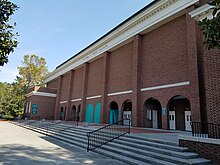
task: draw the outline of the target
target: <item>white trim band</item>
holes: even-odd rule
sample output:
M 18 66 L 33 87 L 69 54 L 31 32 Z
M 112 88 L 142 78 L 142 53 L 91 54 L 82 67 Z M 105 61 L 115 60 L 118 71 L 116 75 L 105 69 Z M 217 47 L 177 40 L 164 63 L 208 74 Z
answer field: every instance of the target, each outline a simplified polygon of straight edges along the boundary
M 150 87 L 146 88 L 142 88 L 141 91 L 148 91 L 152 90 L 161 89 L 175 87 L 189 85 L 190 83 L 188 80 L 187 82 L 183 82 L 171 84 L 169 84 L 158 86 Z
M 40 96 L 51 97 L 55 97 L 58 95 L 53 93 L 41 92 L 33 91 L 25 95 L 26 97 L 35 96 Z
M 107 94 L 107 96 L 112 96 L 119 95 L 132 93 L 132 90 L 127 91 L 119 92 Z
M 79 99 L 75 99 L 71 100 L 71 102 L 75 102 L 83 100 L 80 98 Z
M 67 103 L 67 101 L 61 101 L 60 104 Z
M 86 97 L 86 100 L 98 98 L 101 98 L 101 95 L 97 95 L 97 96 Z

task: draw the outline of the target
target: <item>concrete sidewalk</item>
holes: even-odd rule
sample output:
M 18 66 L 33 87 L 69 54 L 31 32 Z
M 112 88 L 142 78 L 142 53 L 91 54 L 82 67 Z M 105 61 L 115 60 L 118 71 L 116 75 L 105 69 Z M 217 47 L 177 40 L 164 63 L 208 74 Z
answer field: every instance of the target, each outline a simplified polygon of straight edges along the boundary
M 54 139 L 34 132 L 9 123 L 10 122 L 0 122 L 0 165 L 38 165 L 42 164 L 61 165 L 66 165 L 75 164 L 79 165 L 83 164 L 96 165 L 125 165 L 125 163 L 120 162 L 116 160 L 91 152 L 86 152 L 86 150 L 78 147 L 74 147 L 67 144 Z

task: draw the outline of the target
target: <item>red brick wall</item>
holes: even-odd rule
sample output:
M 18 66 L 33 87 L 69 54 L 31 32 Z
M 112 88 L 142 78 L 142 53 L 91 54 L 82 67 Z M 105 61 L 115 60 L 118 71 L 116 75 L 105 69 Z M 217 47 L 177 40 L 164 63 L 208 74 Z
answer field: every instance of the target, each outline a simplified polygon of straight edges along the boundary
M 141 88 L 155 86 L 165 84 L 188 81 L 189 80 L 188 73 L 188 61 L 186 39 L 186 25 L 185 16 L 184 16 L 172 21 L 157 29 L 143 36 L 142 58 L 141 59 L 142 64 L 141 67 Z
M 220 164 L 220 145 L 214 144 L 204 143 L 192 141 L 183 140 L 179 140 L 179 144 L 180 146 L 189 148 L 191 151 L 196 152 L 203 157 L 208 159 L 212 161 L 213 163 L 217 165 Z
M 89 64 L 88 78 L 87 81 L 87 93 L 86 91 L 87 97 L 89 96 L 93 96 L 100 95 L 102 91 L 101 86 L 103 85 L 101 85 L 103 77 L 103 58 L 101 58 Z
M 28 102 L 31 102 L 31 106 L 33 104 L 37 104 L 38 106 L 38 113 L 36 114 L 32 114 L 30 111 L 30 116 L 34 118 L 34 117 L 39 116 L 40 116 L 40 120 L 41 119 L 49 118 L 52 119 L 52 118 L 54 115 L 55 106 L 56 98 L 54 97 L 37 96 L 36 96 L 32 96 L 28 98 Z
M 83 84 L 84 67 L 79 68 L 74 71 L 73 80 L 73 88 L 71 98 L 72 99 L 82 98 L 82 101 L 75 103 L 71 103 L 71 107 L 74 104 L 83 104 L 84 111 L 88 103 L 91 103 L 95 106 L 97 102 L 101 102 L 101 98 L 86 100 L 82 97 L 83 89 L 85 89 L 84 93 L 85 97 L 97 95 L 124 91 L 133 89 L 132 82 L 132 76 L 141 79 L 136 83 L 138 90 L 138 105 L 132 110 L 140 112 L 134 114 L 138 115 L 134 117 L 137 126 L 145 126 L 146 115 L 143 107 L 146 100 L 152 97 L 158 100 L 161 104 L 162 107 L 167 109 L 166 115 L 162 115 L 162 128 L 167 129 L 168 127 L 168 104 L 170 99 L 177 95 L 182 95 L 186 97 L 190 100 L 192 109 L 192 120 L 200 121 L 199 93 L 197 91 L 198 86 L 197 83 L 198 74 L 197 61 L 197 55 L 202 55 L 203 50 L 198 49 L 200 42 L 195 42 L 201 38 L 195 38 L 197 30 L 194 21 L 188 16 L 184 15 L 144 35 L 140 41 L 135 45 L 140 44 L 138 48 L 140 53 L 138 57 L 138 62 L 137 75 L 131 70 L 135 67 L 132 63 L 134 58 L 134 42 L 131 42 L 109 53 L 107 63 L 107 74 L 105 82 L 107 81 L 107 86 L 102 85 L 104 75 L 103 58 L 98 59 L 86 65 L 88 70 L 85 75 L 85 82 Z M 220 52 L 214 52 L 215 55 L 211 59 L 206 59 L 205 53 L 203 58 L 204 64 L 205 79 L 204 82 L 206 90 L 205 95 L 207 95 L 207 106 L 212 107 L 209 111 L 209 115 L 215 116 L 215 121 L 219 120 L 219 115 L 218 100 L 219 96 L 216 90 L 220 87 L 218 85 L 219 75 L 219 59 L 216 59 Z M 175 83 L 184 82 L 186 81 L 190 81 L 190 85 L 163 89 L 140 92 L 141 87 L 142 88 Z M 119 105 L 119 109 L 125 100 L 132 99 L 132 94 L 123 94 L 125 95 L 111 96 L 107 96 L 105 104 L 108 106 L 111 101 L 116 101 Z M 60 101 L 68 100 L 68 84 L 69 80 L 68 76 L 63 76 L 60 98 Z M 104 122 L 108 122 L 109 116 L 107 116 Z M 204 73 L 199 70 L 199 75 Z M 199 61 L 199 67 L 202 61 Z M 214 110 L 214 104 L 217 110 Z M 106 91 L 102 89 L 106 87 Z M 218 96 L 218 97 L 213 98 L 213 96 Z M 109 110 L 106 107 L 105 111 Z M 109 113 L 104 113 L 109 115 Z
M 83 74 L 84 68 L 82 67 L 77 69 L 74 71 L 73 85 L 72 83 L 73 87 L 72 92 L 72 99 L 77 99 L 82 97 L 83 80 Z
M 86 108 L 88 104 L 92 104 L 93 106 L 93 110 L 97 104 L 98 103 L 100 102 L 101 104 L 101 98 L 94 98 L 96 99 L 92 99 L 86 100 Z
M 58 79 L 54 79 L 56 80 L 53 80 L 47 83 L 47 87 L 52 88 L 53 88 L 57 89 L 58 87 Z
M 61 88 L 60 101 L 67 101 L 68 97 L 68 91 L 69 77 L 69 73 L 65 75 L 64 75 L 62 79 L 62 84 Z
M 132 86 L 132 79 L 131 75 L 132 67 L 132 56 L 133 46 L 133 42 L 130 43 L 110 53 L 109 58 L 109 65 L 108 84 L 108 93 L 125 91 L 127 90 L 131 90 Z
M 213 123 L 220 124 L 220 51 L 218 50 L 214 50 L 208 51 L 204 46 L 203 62 L 204 60 L 204 82 L 205 88 L 204 86 L 206 99 L 206 108 L 205 106 L 207 113 L 207 122 Z
M 185 16 L 181 16 L 181 17 L 174 20 L 143 36 L 142 43 L 142 50 L 141 48 L 142 55 L 140 58 L 140 88 L 144 88 L 149 87 L 175 83 L 189 81 L 189 77 L 188 56 L 187 52 L 186 21 Z M 140 95 L 139 107 L 138 111 L 140 111 L 138 118 L 139 118 L 139 126 L 146 127 L 146 113 L 144 110 L 144 102 L 150 98 L 154 98 L 158 100 L 161 104 L 162 108 L 166 108 L 167 110 L 166 114 L 162 116 L 162 128 L 167 129 L 168 127 L 168 106 L 169 100 L 173 97 L 177 95 L 182 95 L 189 98 L 190 94 L 189 85 L 185 86 L 170 88 L 155 90 L 141 92 Z

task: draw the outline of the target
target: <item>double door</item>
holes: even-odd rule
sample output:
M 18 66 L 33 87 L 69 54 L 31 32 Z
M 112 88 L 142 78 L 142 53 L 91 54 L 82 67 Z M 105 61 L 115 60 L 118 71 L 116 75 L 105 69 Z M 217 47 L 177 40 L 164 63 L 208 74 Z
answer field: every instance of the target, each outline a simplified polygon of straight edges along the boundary
M 131 124 L 132 115 L 131 117 L 131 111 L 124 111 L 123 114 L 123 119 L 130 119 L 130 126 Z M 123 125 L 129 125 L 129 120 L 123 120 Z

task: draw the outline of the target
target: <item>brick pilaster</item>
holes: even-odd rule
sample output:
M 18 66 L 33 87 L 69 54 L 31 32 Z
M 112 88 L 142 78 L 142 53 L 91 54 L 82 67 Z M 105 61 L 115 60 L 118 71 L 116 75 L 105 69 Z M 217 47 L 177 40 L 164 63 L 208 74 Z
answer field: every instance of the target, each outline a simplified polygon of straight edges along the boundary
M 140 77 L 139 79 L 140 71 L 140 65 L 139 67 L 141 52 L 141 48 L 142 36 L 138 35 L 137 34 L 134 38 L 133 47 L 132 67 L 132 126 L 140 126 L 141 124 L 140 120 L 137 119 L 140 118 L 139 100 L 140 90 L 139 83 L 140 85 Z
M 192 120 L 195 121 L 201 121 L 201 111 L 200 107 L 199 88 L 199 84 L 198 65 L 198 57 L 197 40 L 196 36 L 197 32 L 197 24 L 195 20 L 191 18 L 192 17 L 188 14 L 186 14 L 186 19 L 187 37 L 187 52 L 188 56 L 189 72 L 190 90 L 191 111 L 192 115 Z M 194 7 L 190 8 L 187 10 L 191 11 Z
M 108 109 L 107 106 L 107 94 L 108 80 L 109 62 L 109 54 L 110 54 L 109 52 L 105 52 L 103 59 L 103 75 L 102 90 L 102 97 L 101 112 L 101 123 L 108 123 L 109 115 Z
M 63 77 L 61 76 L 60 75 L 59 79 L 57 91 L 56 103 L 54 117 L 55 120 L 59 119 L 59 114 L 60 102 L 60 98 L 62 87 L 62 81 Z
M 67 106 L 66 119 L 64 120 L 70 120 L 71 114 L 71 99 L 73 87 L 73 82 L 74 74 L 74 70 L 71 70 L 69 73 L 70 76 L 68 84 L 68 95 Z
M 85 121 L 86 107 L 86 98 L 87 84 L 88 74 L 88 70 L 89 64 L 87 63 L 84 64 L 83 80 L 82 96 L 81 110 L 80 117 L 80 121 Z

